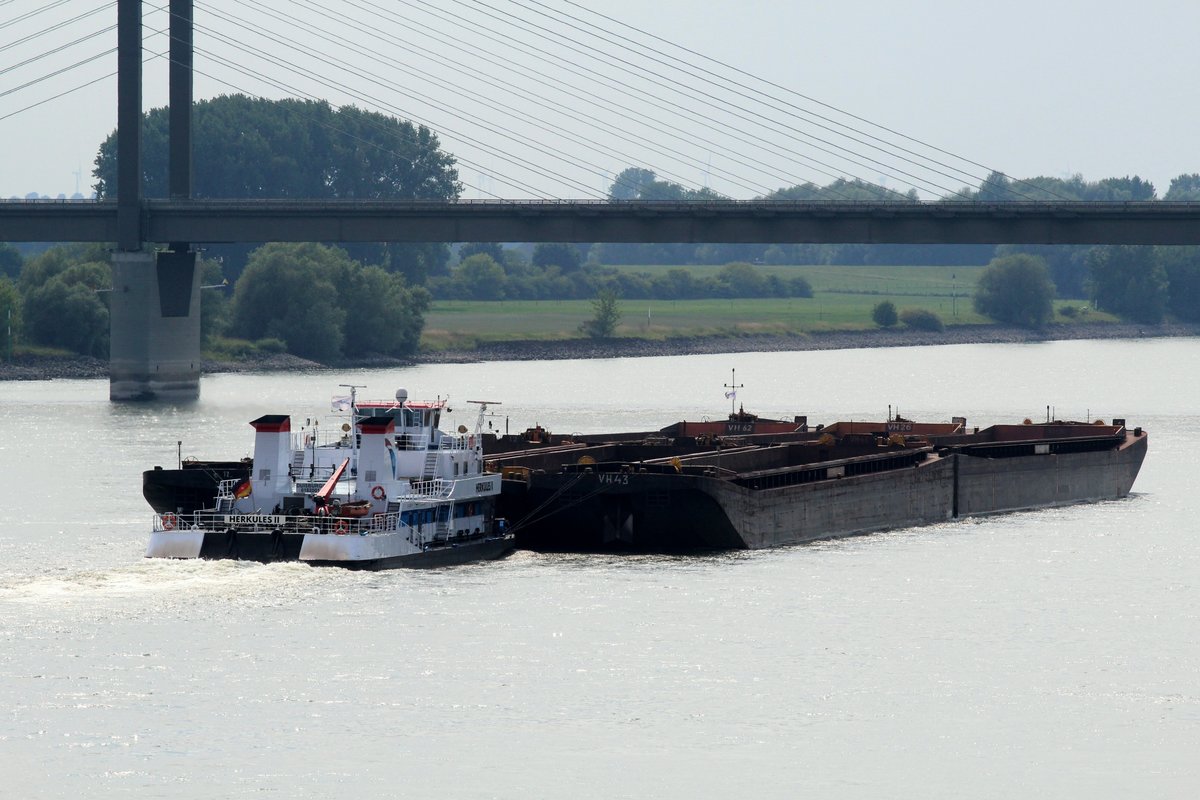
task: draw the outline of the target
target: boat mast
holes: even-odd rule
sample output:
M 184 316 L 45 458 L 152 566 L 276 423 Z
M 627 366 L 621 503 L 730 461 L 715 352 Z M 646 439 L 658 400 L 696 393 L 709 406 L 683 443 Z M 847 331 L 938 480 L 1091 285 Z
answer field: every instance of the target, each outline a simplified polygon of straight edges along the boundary
M 350 397 L 350 424 L 351 444 L 353 460 L 353 473 L 357 476 L 358 460 L 358 442 L 357 417 L 356 392 L 357 388 L 366 388 L 366 385 L 360 385 L 340 384 L 339 388 L 349 388 L 351 392 Z
M 500 405 L 501 401 L 476 401 L 468 400 L 468 404 L 475 404 L 479 405 L 479 412 L 476 420 L 475 429 L 476 440 L 479 442 L 483 431 L 483 425 L 487 410 L 489 405 Z
M 744 384 L 740 385 L 736 383 L 736 369 L 731 369 L 731 383 L 723 386 L 728 390 L 725 394 L 726 398 L 731 400 L 731 409 L 730 416 L 731 418 L 735 416 L 737 388 L 744 388 Z

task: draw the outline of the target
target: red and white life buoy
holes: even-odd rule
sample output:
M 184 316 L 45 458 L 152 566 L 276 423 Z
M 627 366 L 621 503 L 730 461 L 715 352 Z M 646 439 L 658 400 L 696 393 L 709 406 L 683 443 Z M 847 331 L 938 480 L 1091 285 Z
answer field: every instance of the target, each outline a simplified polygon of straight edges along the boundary
M 346 535 L 348 531 L 348 523 L 343 519 L 338 518 L 334 525 L 334 532 L 338 535 Z
M 177 519 L 175 515 L 171 513 L 166 513 L 161 516 L 162 528 L 165 530 L 174 530 L 177 524 Z
M 371 491 L 371 496 L 376 500 L 382 500 L 386 499 L 386 490 L 380 485 L 375 485 Z

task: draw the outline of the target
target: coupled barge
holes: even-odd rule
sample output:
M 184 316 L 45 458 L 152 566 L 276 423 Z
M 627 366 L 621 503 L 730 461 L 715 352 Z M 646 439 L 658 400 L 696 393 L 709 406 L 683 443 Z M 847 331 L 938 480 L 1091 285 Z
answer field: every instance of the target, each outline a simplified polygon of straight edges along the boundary
M 682 552 L 708 549 L 756 549 L 942 522 L 963 517 L 1122 498 L 1130 492 L 1146 453 L 1148 437 L 1140 427 L 1129 431 L 1121 419 L 1110 425 L 1063 422 L 993 426 L 969 431 L 961 417 L 950 423 L 920 423 L 896 418 L 880 422 L 845 422 L 811 428 L 799 416 L 792 424 L 741 413 L 719 422 L 682 423 L 641 435 L 554 437 L 538 429 L 537 442 L 488 456 L 488 466 L 504 475 L 500 506 L 516 534 L 517 546 L 536 550 Z
M 514 538 L 494 512 L 502 479 L 484 469 L 481 436 L 461 426 L 456 435 L 437 429 L 444 403 L 408 402 L 406 390 L 398 390 L 395 402 L 358 403 L 353 392 L 344 405 L 351 418 L 330 436 L 322 438 L 319 427 L 306 425 L 293 432 L 290 415 L 267 415 L 254 420 L 255 440 L 252 468 L 247 476 L 221 477 L 219 470 L 197 467 L 195 485 L 216 481 L 213 505 L 199 508 L 192 486 L 173 492 L 185 470 L 151 470 L 160 479 L 145 496 L 157 508 L 146 557 L 288 561 L 363 569 L 441 566 L 502 557 L 514 547 Z M 487 404 L 480 403 L 480 419 Z M 230 470 L 243 468 L 235 461 Z

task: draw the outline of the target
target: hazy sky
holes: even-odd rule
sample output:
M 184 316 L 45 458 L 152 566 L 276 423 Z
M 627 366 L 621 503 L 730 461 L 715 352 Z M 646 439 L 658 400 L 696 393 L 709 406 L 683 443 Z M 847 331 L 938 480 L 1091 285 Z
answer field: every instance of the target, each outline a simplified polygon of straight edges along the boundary
M 911 180 L 926 197 L 966 185 L 987 166 L 1017 176 L 1082 174 L 1088 179 L 1135 174 L 1152 180 L 1162 195 L 1176 174 L 1200 171 L 1194 84 L 1200 72 L 1200 3 L 1041 0 L 1005 2 L 867 0 L 827 3 L 754 0 L 726 3 L 673 0 L 578 0 L 580 4 L 962 157 L 949 178 L 838 137 L 833 156 L 818 150 L 831 136 L 805 122 L 689 78 L 693 93 L 720 94 L 719 110 L 646 81 L 676 79 L 671 70 L 559 26 L 534 0 L 323 0 L 196 0 L 197 39 L 198 98 L 239 90 L 275 97 L 298 93 L 424 119 L 441 133 L 443 145 L 458 156 L 466 196 L 587 197 L 603 193 L 615 172 L 634 164 L 656 169 L 662 175 L 743 198 L 805 179 L 827 184 L 827 173 L 854 175 L 906 191 Z M 46 80 L 48 74 L 115 47 L 116 4 L 105 0 L 14 0 L 0 6 L 0 83 L 0 197 L 88 192 L 97 145 L 116 127 L 116 78 L 111 77 L 55 100 L 50 97 L 116 71 L 115 53 Z M 166 104 L 166 61 L 154 58 L 146 64 L 145 108 Z M 589 58 L 606 52 L 635 61 L 658 77 L 643 79 Z M 638 36 L 559 0 L 537 1 L 626 36 Z M 574 44 L 509 26 L 510 14 L 577 38 Z M 147 34 L 167 25 L 158 3 L 145 3 Z M 642 130 L 619 115 L 655 117 L 655 130 Z M 505 58 L 543 77 L 541 84 L 508 69 Z M 560 118 L 537 102 L 562 104 L 574 116 Z M 166 51 L 165 37 L 148 35 L 148 52 Z M 259 62 L 257 51 L 275 53 L 291 65 Z M 95 9 L 97 13 L 40 36 L 43 30 Z M 536 46 L 566 59 L 558 62 L 521 50 Z M 586 99 L 571 100 L 557 94 L 571 85 Z M 799 106 L 807 102 L 771 87 L 771 93 Z M 837 116 L 825 107 L 807 105 L 821 115 Z M 433 11 L 460 16 L 436 20 Z M 572 76 L 564 64 L 586 71 Z

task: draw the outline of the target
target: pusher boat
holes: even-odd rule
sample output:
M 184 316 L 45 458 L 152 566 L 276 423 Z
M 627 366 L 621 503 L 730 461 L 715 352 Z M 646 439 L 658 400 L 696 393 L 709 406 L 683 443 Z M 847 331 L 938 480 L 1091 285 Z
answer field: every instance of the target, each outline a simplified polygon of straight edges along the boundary
M 306 424 L 294 432 L 288 415 L 266 415 L 250 422 L 256 431 L 251 476 L 220 481 L 213 508 L 155 514 L 146 557 L 232 559 L 264 562 L 291 561 L 369 569 L 440 566 L 501 557 L 513 548 L 514 540 L 503 520 L 495 517 L 495 501 L 501 489 L 501 475 L 484 471 L 481 426 L 489 402 L 475 401 L 480 413 L 473 433 L 461 425 L 453 435 L 438 428 L 447 401 L 409 402 L 407 390 L 397 389 L 394 401 L 357 402 L 356 387 L 350 387 L 350 396 L 334 398 L 334 410 L 349 412 L 349 418 L 334 435 L 322 438 L 319 425 Z

